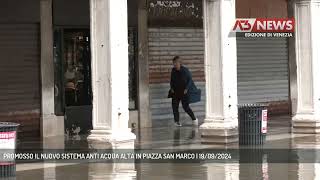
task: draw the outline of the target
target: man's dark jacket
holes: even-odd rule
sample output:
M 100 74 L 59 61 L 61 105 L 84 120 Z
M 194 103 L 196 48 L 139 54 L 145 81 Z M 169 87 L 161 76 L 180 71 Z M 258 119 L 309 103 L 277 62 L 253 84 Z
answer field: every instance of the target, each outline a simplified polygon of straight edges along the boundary
M 187 67 L 181 66 L 179 71 L 174 68 L 172 68 L 171 75 L 170 88 L 174 90 L 176 93 L 176 90 L 180 88 L 181 87 L 176 87 L 182 84 L 181 83 L 183 84 L 185 89 L 187 89 L 187 96 L 190 104 L 191 103 L 195 103 L 200 101 L 201 99 L 201 90 L 196 87 L 192 78 L 191 72 L 186 68 Z M 178 82 L 181 81 L 182 79 L 182 82 Z M 177 76 L 181 75 L 180 76 L 180 77 Z

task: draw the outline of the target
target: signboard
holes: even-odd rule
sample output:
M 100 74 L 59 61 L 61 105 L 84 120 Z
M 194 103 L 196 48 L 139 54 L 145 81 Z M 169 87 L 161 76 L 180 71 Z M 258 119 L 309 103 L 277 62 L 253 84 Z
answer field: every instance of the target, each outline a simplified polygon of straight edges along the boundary
M 202 26 L 202 1 L 198 0 L 149 0 L 149 8 L 148 6 L 149 14 L 149 26 L 156 26 L 161 27 L 165 26 L 184 27 L 193 27 Z
M 267 133 L 267 110 L 262 110 L 262 118 L 261 129 L 261 133 L 265 133 L 263 134 Z
M 8 132 L 0 132 L 0 149 L 15 149 L 15 143 L 16 135 L 16 131 L 10 131 Z
M 235 35 L 239 37 L 256 38 L 264 38 L 268 37 L 269 38 L 294 37 L 295 22 L 295 18 L 248 18 L 244 19 L 236 19 L 230 35 Z

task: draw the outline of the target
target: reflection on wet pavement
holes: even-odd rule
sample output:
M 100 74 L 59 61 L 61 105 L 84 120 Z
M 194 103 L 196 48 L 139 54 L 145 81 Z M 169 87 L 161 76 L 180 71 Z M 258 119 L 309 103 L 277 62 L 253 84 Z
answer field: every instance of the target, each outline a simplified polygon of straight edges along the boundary
M 130 164 L 126 163 L 110 164 L 93 163 L 73 164 L 17 164 L 17 177 L 13 179 L 30 180 L 50 179 L 55 180 L 84 180 L 88 179 L 93 180 L 124 179 L 169 180 L 173 179 L 190 180 L 198 179 L 211 180 L 271 180 L 275 179 L 288 180 L 305 180 L 320 179 L 320 164 L 308 163 L 272 163 L 268 162 L 268 157 L 262 155 L 262 163 L 230 163 L 226 164 L 222 163 L 209 163 L 204 161 L 200 163 L 191 163 L 187 164 L 183 163 L 142 163 Z M 135 143 L 136 148 L 141 149 L 175 149 L 179 150 L 194 149 L 226 148 L 225 146 L 217 145 L 204 145 L 200 143 L 198 128 L 190 126 L 186 126 L 181 128 L 167 127 L 163 127 L 148 129 L 136 130 L 137 139 Z M 320 136 L 312 135 L 292 135 L 290 132 L 290 125 L 287 117 L 281 117 L 274 123 L 271 122 L 266 144 L 265 143 L 264 148 L 275 149 L 307 148 L 312 149 L 320 147 Z M 84 138 L 82 141 L 66 141 L 64 145 L 66 149 L 71 148 L 87 149 L 88 145 Z M 23 142 L 18 146 L 25 148 L 33 146 L 31 142 Z M 228 148 L 249 148 L 247 147 L 233 145 Z M 318 154 L 311 154 L 316 158 L 320 158 Z M 303 157 L 298 152 L 297 157 Z M 40 142 L 34 142 L 35 145 Z
M 124 169 L 120 170 L 112 164 L 83 164 L 60 166 L 54 168 L 50 168 L 26 171 L 18 171 L 16 179 L 26 180 L 39 180 L 43 179 L 62 180 L 74 180 L 72 179 L 81 180 L 99 180 L 124 179 L 129 180 L 133 179 L 172 180 L 174 179 L 189 180 L 201 179 L 206 180 L 271 180 L 275 179 L 288 180 L 304 180 L 319 179 L 320 168 L 320 164 L 283 164 L 285 163 L 271 164 L 223 164 L 219 163 L 197 164 L 183 164 L 179 163 L 173 164 L 156 164 L 153 163 L 149 164 L 136 164 L 134 170 Z

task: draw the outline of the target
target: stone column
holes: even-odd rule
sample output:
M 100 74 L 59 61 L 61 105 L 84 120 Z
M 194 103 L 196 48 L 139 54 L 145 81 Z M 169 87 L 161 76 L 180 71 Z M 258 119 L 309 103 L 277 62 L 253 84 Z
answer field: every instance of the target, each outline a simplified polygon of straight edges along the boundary
M 146 0 L 139 0 L 138 9 L 138 85 L 138 98 L 139 120 L 139 128 L 153 127 L 152 126 L 152 122 L 150 113 L 149 90 L 149 74 L 148 51 L 148 4 L 147 6 L 148 1 Z
M 52 12 L 52 0 L 40 0 L 40 20 L 41 42 L 41 83 L 42 87 L 41 92 L 42 97 L 41 106 L 41 136 L 44 138 L 55 136 L 64 136 L 64 118 L 55 116 L 54 107 L 54 69 L 53 46 L 53 35 Z
M 236 38 L 228 35 L 235 21 L 235 0 L 203 0 L 204 8 L 204 20 L 205 42 L 205 63 L 206 85 L 206 117 L 204 123 L 200 127 L 201 134 L 203 143 L 230 143 L 238 141 L 238 122 L 237 115 L 238 111 L 237 104 L 237 67 L 236 44 Z
M 110 145 L 114 148 L 124 145 L 128 148 L 133 148 L 135 136 L 128 127 L 129 113 L 128 107 L 129 103 L 128 92 L 128 42 L 127 7 L 127 0 L 90 0 L 91 40 L 92 68 L 93 109 L 93 129 L 88 139 L 92 144 L 94 148 L 97 145 L 104 145 L 108 146 Z
M 64 149 L 64 117 L 59 117 L 55 115 L 54 106 L 54 69 L 53 46 L 53 34 L 52 11 L 52 0 L 40 0 L 40 21 L 41 43 L 41 96 L 41 118 L 40 122 L 41 126 L 42 145 L 43 149 Z M 44 177 L 56 177 L 56 163 L 44 163 L 44 172 L 43 170 Z
M 320 0 L 294 0 L 292 5 L 295 19 L 296 20 L 295 49 L 295 57 L 290 59 L 291 68 L 290 70 L 295 73 L 290 73 L 291 79 L 295 79 L 295 81 L 291 81 L 290 87 L 291 91 L 291 96 L 293 108 L 293 133 L 320 133 L 320 83 L 319 79 L 320 75 L 320 34 L 318 33 L 320 30 L 320 23 L 319 19 L 320 15 Z

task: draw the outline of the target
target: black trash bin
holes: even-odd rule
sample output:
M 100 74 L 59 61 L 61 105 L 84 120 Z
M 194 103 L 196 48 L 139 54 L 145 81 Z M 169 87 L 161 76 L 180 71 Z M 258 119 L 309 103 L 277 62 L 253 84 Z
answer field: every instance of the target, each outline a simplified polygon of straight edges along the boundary
M 239 144 L 242 145 L 260 145 L 264 144 L 266 138 L 267 128 L 267 106 L 262 104 L 246 104 L 244 105 L 239 105 L 239 110 L 238 115 L 239 121 Z
M 12 177 L 16 175 L 16 167 L 14 155 L 16 147 L 17 129 L 19 125 L 20 124 L 5 122 L 0 122 L 0 149 L 1 153 L 0 168 L 0 178 L 7 177 Z

